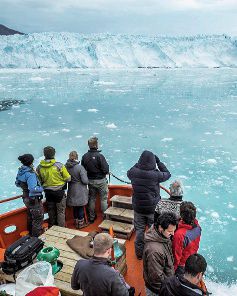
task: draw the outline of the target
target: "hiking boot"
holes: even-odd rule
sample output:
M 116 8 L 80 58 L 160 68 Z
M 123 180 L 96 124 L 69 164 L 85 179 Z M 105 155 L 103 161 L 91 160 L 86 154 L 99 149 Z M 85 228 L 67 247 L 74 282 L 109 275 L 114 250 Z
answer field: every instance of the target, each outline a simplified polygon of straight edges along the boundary
M 89 218 L 89 223 L 92 224 L 93 224 L 96 219 L 97 219 L 97 215 L 96 214 L 94 218 Z
M 81 229 L 88 226 L 89 224 L 90 223 L 86 222 L 84 218 L 80 220 L 78 220 L 78 228 Z
M 74 224 L 76 229 L 80 228 L 79 227 L 79 220 L 78 219 L 74 219 Z

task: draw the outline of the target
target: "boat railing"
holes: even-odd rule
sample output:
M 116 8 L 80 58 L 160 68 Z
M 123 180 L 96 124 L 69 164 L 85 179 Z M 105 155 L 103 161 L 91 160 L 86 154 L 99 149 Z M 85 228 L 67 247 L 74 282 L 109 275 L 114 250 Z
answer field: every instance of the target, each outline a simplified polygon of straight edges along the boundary
M 0 248 L 6 248 L 15 241 L 20 238 L 20 234 L 27 229 L 27 210 L 25 206 L 21 207 L 2 214 L 0 214 Z M 114 185 L 110 184 L 109 187 L 108 202 L 110 205 L 110 200 L 114 195 L 131 196 L 132 194 L 132 185 Z M 10 202 L 22 198 L 22 195 L 17 196 L 1 200 L 0 199 L 0 204 Z M 73 220 L 72 208 L 66 208 L 66 222 Z M 169 190 L 162 186 L 159 187 L 168 194 L 170 194 Z M 45 219 L 47 219 L 47 209 L 44 202 Z M 97 198 L 97 206 L 99 209 L 100 205 L 99 200 Z

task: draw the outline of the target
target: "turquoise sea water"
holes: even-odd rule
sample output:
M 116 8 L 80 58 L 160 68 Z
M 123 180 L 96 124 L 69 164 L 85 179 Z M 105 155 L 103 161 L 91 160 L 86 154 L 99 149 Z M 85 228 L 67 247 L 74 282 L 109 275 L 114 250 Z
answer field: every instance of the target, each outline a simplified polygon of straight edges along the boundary
M 0 112 L 1 157 L 0 166 L 0 199 L 6 198 L 20 193 L 13 184 L 18 166 L 17 156 L 24 153 L 33 153 L 37 164 L 42 157 L 42 148 L 49 144 L 56 148 L 58 161 L 65 162 L 70 151 L 77 150 L 81 156 L 87 149 L 87 139 L 92 135 L 98 135 L 103 152 L 110 164 L 110 170 L 119 177 L 126 180 L 126 171 L 137 161 L 143 149 L 149 149 L 156 153 L 172 172 L 172 179 L 164 184 L 168 187 L 171 180 L 178 178 L 182 180 L 185 188 L 184 199 L 193 201 L 198 208 L 198 218 L 203 230 L 200 251 L 207 259 L 208 263 L 207 277 L 213 282 L 232 284 L 232 292 L 222 293 L 222 295 L 236 295 L 237 265 L 237 204 L 236 200 L 237 178 L 237 138 L 236 134 L 237 124 L 237 69 L 140 69 L 136 70 L 76 70 L 72 71 L 54 70 L 50 71 L 34 70 L 25 71 L 0 70 L 0 100 L 14 99 L 24 100 L 24 104 L 14 105 L 8 110 Z M 1 212 L 17 207 L 21 201 L 1 205 Z M 118 183 L 114 178 L 111 183 Z

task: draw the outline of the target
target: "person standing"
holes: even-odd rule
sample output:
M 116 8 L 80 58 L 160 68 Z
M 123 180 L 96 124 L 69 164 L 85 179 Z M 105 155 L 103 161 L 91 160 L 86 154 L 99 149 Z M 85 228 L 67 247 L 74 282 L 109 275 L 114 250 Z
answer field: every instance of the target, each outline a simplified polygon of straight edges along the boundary
M 111 255 L 113 244 L 113 238 L 109 234 L 105 233 L 101 233 L 96 235 L 93 242 L 94 254 L 93 258 L 78 261 L 74 269 L 71 280 L 71 286 L 73 290 L 77 290 L 81 289 L 83 291 L 83 295 L 88 296 L 129 296 L 129 291 L 130 287 L 126 285 L 125 281 L 115 269 L 111 267 L 108 259 Z
M 69 159 L 67 160 L 66 167 L 68 171 L 71 176 L 71 180 L 68 184 L 67 199 L 67 205 L 73 208 L 73 212 L 74 220 L 76 228 L 80 229 L 89 225 L 85 222 L 84 211 L 84 207 L 88 202 L 88 191 L 87 186 L 89 182 L 88 180 L 87 173 L 83 166 L 82 166 L 78 160 L 78 154 L 75 150 L 69 153 Z
M 134 211 L 134 224 L 136 233 L 135 246 L 135 252 L 138 259 L 142 259 L 144 244 L 144 233 L 147 225 L 149 227 L 154 223 L 154 212 L 157 204 L 160 199 L 160 188 L 159 184 L 167 180 L 172 176 L 166 167 L 159 159 L 156 155 L 149 151 L 146 150 L 142 152 L 138 162 L 126 173 L 128 177 L 131 181 L 133 190 L 132 203 Z M 156 167 L 157 164 L 158 170 Z
M 46 202 L 48 211 L 49 219 L 49 227 L 56 225 L 63 227 L 65 226 L 65 216 L 66 200 L 65 189 L 66 182 L 68 182 L 72 179 L 66 168 L 63 164 L 55 160 L 55 150 L 52 146 L 48 146 L 43 149 L 45 159 L 41 161 L 37 169 L 38 174 L 43 187 L 45 192 Z
M 32 236 L 37 237 L 42 234 L 43 212 L 44 214 L 42 202 L 43 195 L 42 197 L 43 188 L 40 183 L 37 175 L 34 170 L 33 165 L 34 157 L 30 154 L 25 154 L 17 158 L 23 164 L 18 170 L 15 183 L 17 187 L 21 187 L 23 193 L 22 197 L 25 205 L 27 209 L 27 221 L 29 233 Z
M 173 257 L 172 248 L 171 236 L 173 236 L 176 228 L 177 220 L 175 213 L 169 213 L 163 212 L 154 222 L 154 226 L 149 229 L 145 235 L 145 243 L 143 257 L 143 275 L 145 283 L 146 293 L 147 296 L 158 296 L 160 291 L 161 285 L 165 278 L 174 275 L 174 261 Z
M 183 274 L 184 270 L 185 262 L 189 256 L 198 252 L 201 235 L 201 229 L 196 218 L 196 208 L 192 202 L 182 202 L 180 209 L 180 213 L 181 219 L 179 222 L 178 227 L 174 235 L 173 242 L 174 266 L 176 274 L 180 273 Z
M 184 275 L 173 276 L 166 279 L 162 284 L 161 290 L 159 295 L 162 296 L 201 296 L 210 295 L 206 288 L 205 284 L 203 284 L 203 276 L 206 270 L 207 266 L 206 260 L 202 255 L 198 254 L 194 254 L 189 256 L 185 264 Z
M 89 217 L 90 223 L 93 223 L 96 218 L 95 208 L 96 196 L 98 192 L 101 200 L 101 208 L 103 215 L 103 217 L 108 205 L 107 201 L 108 197 L 108 182 L 105 175 L 109 174 L 109 166 L 105 158 L 101 153 L 101 150 L 98 150 L 98 137 L 91 137 L 88 141 L 89 151 L 82 156 L 81 165 L 86 169 L 89 181 Z

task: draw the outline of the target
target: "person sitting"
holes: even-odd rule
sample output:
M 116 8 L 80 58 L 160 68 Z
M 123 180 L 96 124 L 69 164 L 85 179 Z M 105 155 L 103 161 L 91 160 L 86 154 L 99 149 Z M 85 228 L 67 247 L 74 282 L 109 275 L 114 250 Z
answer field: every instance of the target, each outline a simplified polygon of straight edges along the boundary
M 174 234 L 175 228 L 176 230 L 177 219 L 175 214 L 171 212 L 169 213 L 163 212 L 154 222 L 154 226 L 149 229 L 145 235 L 145 243 L 143 257 L 143 275 L 145 283 L 146 293 L 147 296 L 156 296 L 160 295 L 159 293 L 162 281 L 166 278 L 170 276 L 174 275 L 174 262 L 172 250 L 172 245 L 171 238 Z
M 181 182 L 182 181 L 176 180 L 171 183 L 169 188 L 170 190 L 170 196 L 168 199 L 164 199 L 162 198 L 158 203 L 155 210 L 155 215 L 159 215 L 164 212 L 174 212 L 177 216 L 178 220 L 180 217 L 180 206 L 182 202 L 183 194 L 183 186 Z
M 196 218 L 196 208 L 192 202 L 182 202 L 180 209 L 181 220 L 179 222 L 178 227 L 174 235 L 173 240 L 174 267 L 176 273 L 183 273 L 186 260 L 191 255 L 197 253 L 199 246 L 201 235 L 201 229 Z
M 135 251 L 136 255 L 138 259 L 142 259 L 144 244 L 144 233 L 147 225 L 149 229 L 149 227 L 154 223 L 154 214 L 155 208 L 157 204 L 160 199 L 160 188 L 159 184 L 169 179 L 171 175 L 169 171 L 156 155 L 149 151 L 146 150 L 142 152 L 138 162 L 127 172 L 127 177 L 131 180 L 133 191 L 132 201 L 132 205 L 134 210 L 134 223 L 136 234 L 135 243 L 134 241 Z M 157 164 L 158 170 L 156 167 Z
M 68 184 L 67 199 L 67 205 L 73 208 L 73 212 L 75 227 L 81 229 L 89 224 L 85 222 L 84 213 L 84 207 L 88 202 L 88 191 L 87 187 L 88 181 L 87 173 L 83 166 L 79 164 L 78 158 L 78 154 L 75 150 L 69 153 L 69 159 L 67 160 L 66 167 L 68 171 L 71 176 L 71 180 Z
M 71 286 L 73 290 L 77 290 L 81 289 L 83 291 L 83 295 L 88 296 L 129 296 L 129 291 L 130 287 L 126 285 L 125 281 L 120 275 L 118 271 L 111 267 L 108 259 L 111 255 L 113 244 L 113 238 L 109 234 L 105 233 L 100 233 L 95 236 L 93 243 L 94 253 L 94 257 L 89 259 L 81 260 L 78 261 L 74 269 L 71 280 Z
M 43 188 L 40 183 L 37 175 L 34 170 L 33 165 L 34 157 L 30 154 L 25 154 L 17 158 L 23 164 L 18 170 L 15 183 L 17 187 L 21 187 L 23 192 L 22 198 L 25 205 L 27 209 L 27 225 L 30 235 L 36 237 L 40 236 L 42 234 L 43 212 L 44 214 L 42 202 L 43 195 L 42 197 Z
M 193 254 L 187 259 L 185 264 L 184 275 L 178 275 L 170 277 L 163 281 L 159 296 L 201 296 L 210 295 L 203 283 L 203 276 L 206 270 L 207 266 L 206 260 L 202 255 L 198 254 Z

